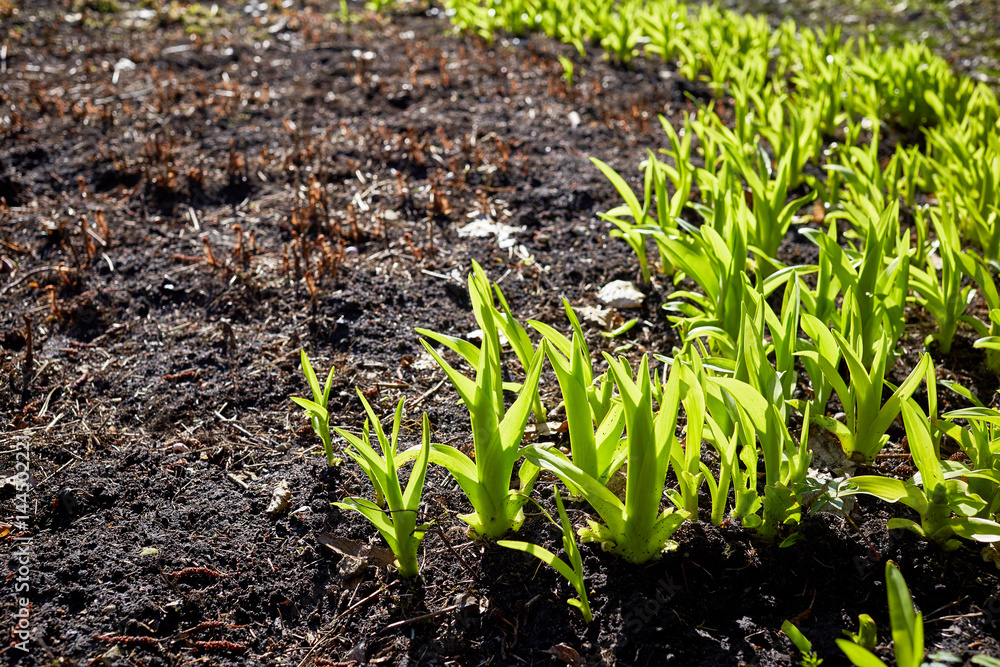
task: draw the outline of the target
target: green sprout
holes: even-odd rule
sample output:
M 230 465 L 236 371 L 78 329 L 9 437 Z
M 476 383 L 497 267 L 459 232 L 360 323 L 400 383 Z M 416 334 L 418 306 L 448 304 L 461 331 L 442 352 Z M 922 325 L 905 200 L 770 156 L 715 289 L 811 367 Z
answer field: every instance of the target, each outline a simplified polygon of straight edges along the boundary
M 559 492 L 555 489 L 554 494 L 560 518 L 560 526 L 562 530 L 562 542 L 569 564 L 560 559 L 550 551 L 538 545 L 521 541 L 499 540 L 498 545 L 530 554 L 553 568 L 574 587 L 579 597 L 567 600 L 567 603 L 580 611 L 587 623 L 592 621 L 593 617 L 589 604 L 584 577 L 582 559 L 572 527 Z
M 672 370 L 667 385 L 663 390 L 658 412 L 654 415 L 652 404 L 653 398 L 647 357 L 643 357 L 635 379 L 627 362 L 604 354 L 624 405 L 627 445 L 627 473 L 624 503 L 597 479 L 582 470 L 557 450 L 535 445 L 525 448 L 525 455 L 529 461 L 554 474 L 570 487 L 580 489 L 583 496 L 605 523 L 588 520 L 589 528 L 580 530 L 582 541 L 596 541 L 606 551 L 612 552 L 633 563 L 643 563 L 656 559 L 665 551 L 676 549 L 677 543 L 669 539 L 688 515 L 686 511 L 669 508 L 661 512 L 660 507 L 672 448 L 679 447 L 675 431 L 680 400 L 680 372 Z
M 547 356 L 558 380 L 565 408 L 573 463 L 585 473 L 604 485 L 623 464 L 626 455 L 621 437 L 625 424 L 624 413 L 620 403 L 610 401 L 612 383 L 605 380 L 594 381 L 590 356 L 578 322 L 574 322 L 575 330 L 571 341 L 549 326 L 539 322 L 529 323 L 542 333 L 548 343 Z
M 874 356 L 869 369 L 862 364 L 864 348 L 860 337 L 850 342 L 836 330 L 831 333 L 849 369 L 849 379 L 845 382 L 834 363 L 835 359 L 827 344 L 823 343 L 822 325 L 813 321 L 812 330 L 820 340 L 816 350 L 806 350 L 797 353 L 810 361 L 837 394 L 844 408 L 845 421 L 839 421 L 821 413 L 812 415 L 812 421 L 829 431 L 839 439 L 845 453 L 849 456 L 856 455 L 864 461 L 872 461 L 889 440 L 886 431 L 899 414 L 902 406 L 916 389 L 931 363 L 930 355 L 925 355 L 906 379 L 883 404 L 881 399 L 889 355 L 890 337 L 885 333 L 874 347 Z
M 546 351 L 546 341 L 542 341 L 532 358 L 527 360 L 527 375 L 517 398 L 508 411 L 505 407 L 501 374 L 499 326 L 511 326 L 512 318 L 506 318 L 494 309 L 490 285 L 480 270 L 469 275 L 469 293 L 476 319 L 482 330 L 482 347 L 462 346 L 468 360 L 475 360 L 476 374 L 473 380 L 458 372 L 425 339 L 420 342 L 443 370 L 458 392 L 470 415 L 475 461 L 454 447 L 434 444 L 429 460 L 446 468 L 465 493 L 474 509 L 473 513 L 458 516 L 482 536 L 496 538 L 511 530 L 517 530 L 524 521 L 523 507 L 539 473 L 537 466 L 527 462 L 521 464 L 518 487 L 511 489 L 511 478 L 515 464 L 521 457 L 520 445 L 533 402 L 537 400 L 537 385 Z
M 924 659 L 924 633 L 922 613 L 915 611 L 913 601 L 904 579 L 895 563 L 889 560 L 886 564 L 886 579 L 891 630 L 897 667 L 921 667 Z M 874 628 L 866 623 L 862 617 L 860 635 L 865 632 L 860 641 L 837 639 L 836 643 L 841 650 L 856 667 L 887 667 L 885 663 L 870 651 L 874 642 Z
M 366 517 L 376 528 L 389 545 L 396 557 L 395 565 L 403 578 L 412 578 L 418 574 L 417 551 L 428 525 L 417 525 L 419 506 L 430 453 L 430 427 L 427 415 L 423 414 L 422 439 L 405 491 L 400 483 L 396 464 L 398 439 L 405 399 L 400 399 L 395 412 L 391 438 L 387 438 L 378 417 L 359 389 L 358 394 L 368 415 L 360 438 L 340 428 L 335 428 L 336 432 L 347 440 L 350 446 L 347 452 L 366 473 L 376 493 L 376 502 L 361 498 L 348 498 L 334 504 L 341 508 L 357 511 Z M 374 428 L 382 453 L 377 453 L 370 443 L 370 426 Z
M 847 494 L 859 493 L 870 495 L 891 503 L 899 502 L 909 507 L 919 515 L 920 523 L 905 518 L 893 518 L 887 523 L 888 528 L 904 528 L 940 545 L 946 550 L 953 550 L 961 546 L 956 537 L 984 543 L 1000 541 L 1000 524 L 990 519 L 977 516 L 990 504 L 969 489 L 968 478 L 980 478 L 1000 485 L 1000 477 L 992 470 L 972 470 L 957 462 L 949 461 L 947 467 L 940 459 L 931 436 L 929 419 L 913 400 L 909 399 L 901 405 L 910 450 L 919 473 L 907 481 L 872 475 L 859 476 L 850 479 L 854 490 Z
M 801 653 L 801 658 L 798 664 L 802 667 L 817 667 L 824 662 L 812 649 L 812 644 L 802 633 L 797 627 L 788 620 L 784 620 L 781 629 Z
M 493 288 L 501 308 L 502 313 L 493 312 L 492 317 L 495 327 L 507 340 L 525 371 L 527 371 L 536 355 L 536 351 L 525 329 L 514 316 L 499 285 L 494 283 Z M 478 367 L 480 359 L 480 350 L 473 344 L 463 339 L 417 327 L 416 332 L 431 339 L 458 354 L 472 367 Z M 483 293 L 487 303 L 492 303 L 488 277 L 479 263 L 473 260 L 473 273 L 469 280 L 474 279 L 477 285 L 484 288 Z M 537 422 L 544 423 L 546 413 L 536 387 L 530 392 L 532 403 L 531 407 Z M 522 391 L 522 386 L 516 383 L 503 383 L 503 388 L 518 392 Z M 476 317 L 482 331 L 483 324 L 477 313 Z
M 563 77 L 566 84 L 567 88 L 572 89 L 574 84 L 574 66 L 573 62 L 570 58 L 563 56 L 558 56 L 558 61 L 563 69 Z
M 338 461 L 333 450 L 329 424 L 329 415 L 327 406 L 335 370 L 332 366 L 322 389 L 304 349 L 300 352 L 301 367 L 313 394 L 313 400 L 297 397 L 291 397 L 292 401 L 304 409 L 309 418 L 314 431 L 321 440 L 330 466 L 336 465 Z
M 860 614 L 858 618 L 859 624 L 859 628 L 857 633 L 852 633 L 846 630 L 842 633 L 852 642 L 869 651 L 874 651 L 877 644 L 877 627 L 871 616 L 867 614 Z
M 933 208 L 931 217 L 937 237 L 937 253 L 928 257 L 926 271 L 911 265 L 910 272 L 910 284 L 915 293 L 912 298 L 930 313 L 938 327 L 937 333 L 928 335 L 925 344 L 936 340 L 941 354 L 948 354 L 960 321 L 975 295 L 975 290 L 970 286 L 962 286 L 962 268 L 969 263 L 963 256 L 958 230 L 949 207 Z M 936 257 L 940 262 L 940 273 L 931 260 Z

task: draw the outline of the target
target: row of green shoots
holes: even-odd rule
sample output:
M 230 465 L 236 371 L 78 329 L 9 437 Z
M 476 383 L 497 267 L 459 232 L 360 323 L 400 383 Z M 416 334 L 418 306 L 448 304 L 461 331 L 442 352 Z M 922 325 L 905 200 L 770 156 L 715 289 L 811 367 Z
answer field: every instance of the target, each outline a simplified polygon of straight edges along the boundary
M 673 536 L 685 520 L 737 521 L 766 540 L 792 545 L 808 515 L 862 493 L 910 508 L 888 526 L 908 529 L 946 549 L 1000 540 L 1000 415 L 962 385 L 939 380 L 931 355 L 925 352 L 899 385 L 890 382 L 908 319 L 918 305 L 935 321 L 926 347 L 947 356 L 961 327 L 970 330 L 989 370 L 1000 375 L 1000 301 L 994 276 L 1000 261 L 1000 105 L 991 88 L 956 74 L 922 44 L 884 50 L 868 40 L 843 40 L 839 30 L 807 30 L 787 21 L 776 29 L 760 18 L 667 0 L 446 0 L 447 14 L 458 27 L 492 40 L 497 33 L 545 32 L 584 52 L 595 44 L 624 66 L 642 54 L 671 63 L 682 78 L 705 81 L 713 99 L 673 124 L 662 120 L 669 148 L 645 155 L 641 193 L 602 161 L 594 160 L 624 201 L 603 215 L 637 255 L 642 281 L 673 280 L 666 308 L 683 341 L 669 356 L 593 358 L 572 308 L 567 305 L 568 328 L 517 320 L 498 286 L 476 264 L 469 278 L 469 292 L 482 343 L 421 329 L 424 345 L 453 383 L 470 416 L 474 456 L 432 442 L 426 418 L 421 447 L 397 451 L 402 402 L 389 437 L 362 396 L 369 418 L 360 437 L 337 429 L 375 487 L 375 500 L 345 500 L 372 521 L 396 553 L 401 575 L 416 576 L 420 491 L 428 464 L 444 466 L 464 492 L 473 511 L 460 517 L 482 538 L 499 538 L 518 530 L 542 471 L 561 479 L 566 494 L 591 507 L 586 526 L 574 531 L 556 490 L 567 563 L 539 545 L 503 540 L 501 544 L 533 554 L 566 576 L 580 596 L 572 602 L 590 619 L 577 538 L 634 563 L 646 563 L 677 546 Z M 838 439 L 847 458 L 870 464 L 888 443 L 891 424 L 902 421 L 917 474 L 906 480 L 867 474 L 821 484 L 810 477 L 810 433 L 822 428 Z M 568 451 L 523 438 L 530 415 L 543 424 L 548 410 L 538 386 L 546 360 L 557 378 L 569 434 Z M 295 399 L 307 410 L 332 462 L 334 456 L 324 390 L 302 355 L 315 400 Z M 778 251 L 794 229 L 816 250 L 814 265 L 785 265 Z M 962 395 L 972 407 L 938 414 L 938 388 Z M 519 383 L 503 382 L 506 345 L 517 360 Z M 474 370 L 470 376 L 455 368 L 431 342 L 450 350 Z M 854 648 L 844 648 L 855 664 L 876 665 Z M 405 490 L 398 478 L 400 466 L 415 461 Z M 942 457 L 943 441 L 966 456 Z M 560 57 L 570 87 L 574 61 Z M 702 508 L 698 492 L 705 486 L 711 503 Z M 504 392 L 517 394 L 507 409 Z M 370 424 L 382 453 L 371 443 Z
M 919 519 L 892 518 L 888 527 L 906 528 L 950 550 L 964 541 L 987 543 L 1000 539 L 1000 412 L 980 406 L 938 415 L 934 366 L 926 353 L 903 383 L 894 388 L 884 377 L 892 347 L 884 332 L 871 350 L 864 346 L 861 327 L 846 335 L 806 313 L 789 317 L 803 307 L 797 281 L 786 285 L 782 318 L 774 312 L 762 292 L 743 278 L 738 333 L 730 355 L 714 354 L 702 338 L 692 336 L 670 357 L 656 356 L 656 370 L 645 355 L 634 368 L 625 357 L 603 356 L 608 370 L 598 373 L 576 316 L 567 304 L 568 335 L 540 321 L 518 322 L 501 291 L 476 263 L 469 277 L 469 294 L 482 337 L 479 346 L 466 339 L 420 329 L 423 344 L 444 371 L 469 411 L 474 454 L 471 458 L 455 447 L 433 443 L 425 416 L 421 446 L 399 451 L 397 444 L 404 402 L 397 407 L 391 435 L 386 435 L 373 408 L 358 392 L 369 418 L 360 436 L 335 429 L 348 443 L 347 452 L 365 470 L 375 490 L 375 500 L 350 498 L 340 505 L 362 512 L 377 528 L 397 555 L 397 566 L 404 576 L 417 575 L 417 548 L 426 526 L 417 526 L 421 489 L 428 464 L 443 466 L 466 495 L 473 511 L 460 517 L 478 537 L 499 538 L 519 529 L 540 472 L 547 471 L 562 481 L 568 495 L 589 505 L 592 515 L 576 535 L 629 562 L 644 564 L 677 547 L 673 535 L 686 520 L 737 521 L 767 541 L 795 544 L 801 523 L 824 506 L 837 510 L 850 495 L 865 494 L 908 506 Z M 889 425 L 901 416 L 918 473 L 908 481 L 868 474 L 822 484 L 810 476 L 809 430 L 818 425 L 838 436 L 846 453 L 869 462 L 887 445 Z M 531 412 L 540 424 L 547 412 L 538 384 L 546 359 L 556 375 L 569 438 L 568 453 L 544 442 L 523 443 Z M 303 352 L 303 366 L 315 399 L 293 399 L 308 413 L 332 463 L 335 457 L 326 405 L 333 371 L 322 388 Z M 542 557 L 583 590 L 583 572 L 574 536 L 557 493 L 569 565 L 538 546 L 515 541 L 502 543 Z M 813 384 L 837 394 L 846 415 L 841 421 L 825 416 L 826 399 L 793 399 L 795 357 L 802 359 Z M 504 340 L 512 351 L 522 382 L 504 382 Z M 427 339 L 455 353 L 475 371 L 470 377 L 457 370 Z M 948 437 L 966 453 L 968 463 L 941 457 L 941 440 Z M 926 384 L 930 414 L 911 397 L 920 384 Z M 414 460 L 405 490 L 398 477 L 401 466 Z M 788 427 L 793 410 L 801 413 L 801 428 L 795 433 Z M 701 508 L 699 492 L 704 485 L 712 502 Z M 972 393 L 951 383 L 949 388 L 974 401 Z M 837 372 L 842 359 L 849 370 L 846 381 Z M 517 394 L 509 408 L 505 407 L 504 391 Z M 373 429 L 381 451 L 374 449 L 369 432 Z M 770 362 L 788 355 L 787 367 Z M 883 401 L 883 386 L 893 393 Z
M 799 289 L 802 312 L 829 323 L 848 337 L 862 336 L 866 349 L 872 351 L 884 331 L 893 350 L 905 329 L 907 303 L 919 304 L 933 319 L 937 330 L 928 337 L 942 354 L 948 354 L 960 325 L 968 326 L 976 336 L 975 346 L 984 349 L 988 369 L 1000 375 L 1000 300 L 995 281 L 996 260 L 961 243 L 970 237 L 960 224 L 959 207 L 950 203 L 911 208 L 910 225 L 901 225 L 901 197 L 890 186 L 910 179 L 912 163 L 904 164 L 898 152 L 880 169 L 878 125 L 874 123 L 870 146 L 849 151 L 841 164 L 826 164 L 829 181 L 797 198 L 789 197 L 792 152 L 785 152 L 776 165 L 763 147 L 745 144 L 712 112 L 704 120 L 687 115 L 680 134 L 663 118 L 671 146 L 663 160 L 651 151 L 643 163 L 644 191 L 638 196 L 618 174 L 600 160 L 593 159 L 625 201 L 602 216 L 616 227 L 611 234 L 622 238 L 635 250 L 644 282 L 652 279 L 647 247 L 652 240 L 658 254 L 657 269 L 678 283 L 687 277 L 699 288 L 674 292 L 665 307 L 674 312 L 674 320 L 687 337 L 712 337 L 713 346 L 730 351 L 738 337 L 742 286 L 750 271 L 757 279 L 756 289 L 768 297 L 779 287 Z M 816 246 L 816 264 L 787 266 L 777 258 L 780 246 L 795 223 L 802 238 Z M 713 168 L 694 168 L 692 138 L 697 138 L 704 161 Z M 986 307 L 985 316 L 977 316 L 972 307 L 978 294 Z M 822 195 L 810 215 L 796 217 L 796 213 Z M 987 225 L 1000 238 L 1000 226 L 992 215 Z
M 710 281 L 725 271 L 743 272 L 742 252 L 725 253 L 736 257 L 730 268 L 682 261 L 719 239 L 694 232 L 691 223 L 708 223 L 731 248 L 749 251 L 751 263 L 764 278 L 781 268 L 777 251 L 802 206 L 817 199 L 831 228 L 826 242 L 813 230 L 803 232 L 820 247 L 847 243 L 846 255 L 827 252 L 827 264 L 798 270 L 815 272 L 821 283 L 813 301 L 820 312 L 837 313 L 829 298 L 861 281 L 882 279 L 882 291 L 925 306 L 938 325 L 934 337 L 942 353 L 948 353 L 959 322 L 974 328 L 992 370 L 1000 374 L 1000 301 L 989 270 L 1000 262 L 1000 107 L 990 87 L 954 73 L 947 63 L 922 45 L 883 49 L 867 39 L 843 41 L 840 30 L 811 30 L 787 21 L 774 30 L 764 18 L 745 16 L 709 5 L 690 7 L 677 0 L 448 0 L 449 15 L 455 26 L 491 40 L 500 30 L 519 35 L 538 30 L 575 46 L 582 56 L 588 45 L 599 45 L 616 61 L 626 64 L 642 53 L 671 63 L 683 78 L 705 81 L 716 98 L 693 114 L 685 113 L 679 132 L 664 121 L 670 145 L 660 156 L 650 152 L 645 163 L 645 195 L 640 202 L 604 164 L 597 163 L 621 191 L 626 204 L 606 214 L 637 253 L 644 281 L 651 279 L 646 241 L 654 240 L 662 272 L 696 279 L 703 293 L 691 299 L 732 334 L 740 316 L 732 307 L 740 297 Z M 860 256 L 871 262 L 894 262 L 878 275 L 841 270 Z M 968 313 L 975 291 L 962 280 L 973 280 L 989 309 L 981 319 Z M 893 153 L 879 147 L 883 123 L 894 132 Z M 836 237 L 832 224 L 839 219 L 848 227 L 843 238 Z M 981 249 L 977 258 L 962 249 L 963 242 Z M 561 58 L 571 82 L 573 61 Z M 900 230 L 900 203 L 906 227 Z
M 716 127 L 712 137 L 698 131 L 707 172 L 690 167 L 690 133 L 673 147 L 675 195 L 658 212 L 660 226 L 671 228 L 687 202 L 692 186 L 717 192 L 729 183 L 713 184 L 719 161 L 732 161 L 731 168 L 750 185 L 756 170 L 763 200 L 757 205 L 773 225 L 756 237 L 761 253 L 773 258 L 779 230 L 784 190 L 806 185 L 829 206 L 844 198 L 854 204 L 868 198 L 875 206 L 900 196 L 911 210 L 920 194 L 934 193 L 933 214 L 924 211 L 918 224 L 926 230 L 931 215 L 952 217 L 970 242 L 980 246 L 988 260 L 1000 260 L 1000 142 L 1000 105 L 991 87 L 954 73 L 948 63 L 922 44 L 884 49 L 869 39 L 843 39 L 839 28 L 819 31 L 799 26 L 789 19 L 773 29 L 764 17 L 746 16 L 710 5 L 688 5 L 676 0 L 446 0 L 449 18 L 459 28 L 490 40 L 501 31 L 518 35 L 537 30 L 574 46 L 583 58 L 588 46 L 597 45 L 614 60 L 627 65 L 641 53 L 672 65 L 683 79 L 704 81 L 716 100 L 703 110 L 703 125 Z M 901 135 L 888 166 L 882 170 L 878 145 L 879 123 L 886 123 Z M 713 111 L 724 107 L 733 127 L 725 128 Z M 573 60 L 562 57 L 567 82 L 573 81 Z M 775 168 L 765 155 L 782 156 Z

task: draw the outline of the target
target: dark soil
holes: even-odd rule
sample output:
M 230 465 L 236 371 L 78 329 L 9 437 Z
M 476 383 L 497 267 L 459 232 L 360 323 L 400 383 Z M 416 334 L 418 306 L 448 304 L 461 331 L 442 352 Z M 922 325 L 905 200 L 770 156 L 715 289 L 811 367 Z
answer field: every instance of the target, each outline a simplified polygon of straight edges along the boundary
M 467 418 L 413 333 L 414 326 L 461 335 L 475 328 L 463 283 L 473 258 L 500 282 L 516 314 L 567 329 L 560 300 L 597 307 L 596 290 L 613 279 L 635 279 L 637 262 L 596 213 L 618 204 L 614 191 L 587 159 L 598 155 L 634 182 L 645 149 L 663 145 L 656 114 L 674 119 L 705 91 L 640 60 L 628 71 L 592 57 L 577 69 L 575 87 L 567 90 L 557 58 L 568 50 L 542 37 L 485 43 L 449 33 L 445 22 L 421 9 L 382 20 L 359 12 L 349 28 L 334 20 L 336 6 L 273 4 L 150 7 L 88 1 L 71 6 L 26 2 L 0 24 L 0 332 L 0 470 L 14 469 L 14 447 L 26 441 L 31 449 L 31 652 L 0 648 L 11 664 L 617 664 L 794 665 L 796 652 L 778 628 L 793 618 L 831 665 L 844 664 L 833 641 L 869 612 L 888 641 L 883 562 L 898 562 L 927 621 L 928 644 L 967 658 L 978 651 L 998 655 L 998 574 L 971 546 L 947 555 L 907 534 L 886 533 L 887 507 L 864 500 L 852 520 L 825 514 L 807 522 L 804 541 L 787 550 L 763 543 L 735 525 L 686 524 L 678 534 L 679 549 L 648 568 L 621 563 L 588 544 L 583 550 L 595 620 L 589 627 L 566 603 L 570 586 L 528 556 L 470 540 L 455 515 L 469 510 L 459 489 L 436 467 L 428 475 L 424 508 L 435 525 L 422 546 L 421 579 L 406 583 L 390 569 L 358 568 L 318 541 L 323 533 L 381 545 L 372 527 L 329 503 L 369 492 L 367 479 L 350 460 L 328 470 L 316 437 L 288 397 L 308 393 L 297 359 L 305 346 L 322 376 L 333 364 L 332 421 L 356 432 L 364 421 L 357 386 L 387 415 L 401 396 L 410 404 L 402 436 L 408 446 L 419 438 L 419 410 L 429 413 L 436 441 L 471 447 Z M 635 315 L 612 313 L 604 326 L 586 321 L 592 351 L 669 352 L 676 339 L 659 305 L 669 285 L 655 286 L 626 339 L 598 335 Z M 939 369 L 987 398 L 998 388 L 964 337 Z M 512 246 L 459 233 L 482 216 L 512 228 Z M 555 547 L 559 535 L 531 505 L 521 538 Z M 264 511 L 280 480 L 291 488 L 291 506 L 272 516 Z M 915 311 L 910 354 L 896 372 L 914 362 L 927 327 Z M 15 514 L 15 485 L 5 481 L 0 491 L 4 515 Z M 10 610 L 17 561 L 3 558 Z M 904 458 L 881 460 L 882 471 L 906 474 Z M 536 496 L 551 509 L 551 480 L 542 479 Z M 810 252 L 792 236 L 782 250 L 791 257 Z M 14 529 L 4 538 L 6 554 L 23 534 Z M 554 405 L 555 381 L 547 377 L 542 390 Z

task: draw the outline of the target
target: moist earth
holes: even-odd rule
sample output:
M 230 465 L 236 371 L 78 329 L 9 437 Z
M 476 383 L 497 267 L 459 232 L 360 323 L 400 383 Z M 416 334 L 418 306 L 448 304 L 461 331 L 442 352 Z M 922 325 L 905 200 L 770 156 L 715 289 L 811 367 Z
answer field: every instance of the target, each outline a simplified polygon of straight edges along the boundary
M 795 664 L 799 656 L 779 627 L 792 618 L 830 665 L 846 664 L 833 641 L 869 612 L 880 626 L 883 657 L 889 642 L 883 564 L 898 562 L 924 616 L 929 647 L 948 649 L 965 660 L 979 651 L 997 656 L 998 575 L 973 546 L 946 554 L 906 533 L 886 531 L 889 506 L 863 499 L 850 516 L 822 513 L 804 523 L 804 539 L 789 549 L 763 543 L 734 523 L 687 522 L 676 536 L 680 548 L 644 568 L 619 561 L 592 544 L 581 547 L 595 620 L 589 625 L 565 602 L 574 592 L 555 573 L 528 556 L 470 538 L 456 515 L 470 510 L 459 488 L 436 466 L 428 474 L 422 511 L 432 526 L 420 550 L 421 577 L 410 583 L 379 564 L 383 543 L 371 526 L 330 502 L 370 492 L 368 481 L 349 458 L 330 468 L 306 419 L 288 398 L 309 392 L 298 363 L 304 347 L 321 377 L 333 366 L 332 423 L 358 433 L 365 419 L 356 387 L 388 418 L 400 397 L 408 401 L 401 437 L 405 447 L 419 442 L 419 412 L 429 414 L 435 441 L 471 450 L 469 421 L 448 382 L 419 344 L 415 326 L 460 336 L 476 329 L 464 283 L 474 259 L 499 283 L 515 314 L 568 330 L 562 299 L 582 313 L 591 352 L 667 353 L 679 342 L 660 305 L 673 286 L 659 278 L 637 311 L 608 311 L 595 296 L 608 281 L 637 279 L 637 260 L 598 215 L 621 201 L 588 158 L 601 157 L 640 189 L 637 166 L 647 150 L 665 147 L 658 114 L 671 123 L 710 98 L 704 85 L 681 80 L 667 65 L 638 58 L 628 70 L 594 56 L 578 58 L 571 86 L 557 58 L 573 52 L 544 37 L 484 39 L 453 34 L 438 8 L 412 4 L 380 16 L 351 3 L 346 23 L 338 6 L 310 2 L 192 5 L 84 1 L 0 5 L 0 460 L 3 515 L 15 515 L 14 448 L 30 447 L 32 484 L 28 530 L 12 526 L 4 536 L 5 616 L 12 618 L 16 539 L 31 536 L 30 652 L 0 647 L 9 664 L 179 665 L 524 664 Z M 983 369 L 969 332 L 961 332 L 950 357 L 936 356 L 939 378 L 957 380 L 990 402 L 999 383 Z M 915 309 L 895 381 L 913 368 L 931 323 Z M 521 538 L 558 550 L 560 534 L 530 502 Z M 895 427 L 879 473 L 910 476 L 902 428 Z M 794 230 L 781 248 L 783 258 L 800 262 L 814 252 Z M 552 514 L 553 478 L 542 476 L 534 498 Z M 291 494 L 287 508 L 267 513 L 273 490 L 284 481 Z M 531 426 L 527 438 L 566 445 L 566 435 Z M 541 392 L 550 407 L 559 402 L 555 377 L 545 375 Z M 638 324 L 621 337 L 602 336 L 634 317 Z M 951 394 L 941 397 L 941 411 L 966 405 Z M 581 525 L 585 506 L 571 502 L 570 517 Z M 522 371 L 511 356 L 509 380 Z

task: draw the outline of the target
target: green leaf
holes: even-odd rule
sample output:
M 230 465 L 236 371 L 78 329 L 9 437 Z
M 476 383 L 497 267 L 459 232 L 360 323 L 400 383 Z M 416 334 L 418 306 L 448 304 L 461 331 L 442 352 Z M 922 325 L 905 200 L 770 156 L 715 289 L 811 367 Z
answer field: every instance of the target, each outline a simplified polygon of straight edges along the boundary
M 851 477 L 850 482 L 856 492 L 874 496 L 890 503 L 899 502 L 909 495 L 909 487 L 905 481 L 892 478 L 870 475 Z
M 856 634 L 847 632 L 845 629 L 844 633 L 850 637 L 853 642 L 870 651 L 876 647 L 877 643 L 877 628 L 874 621 L 870 615 L 866 614 L 860 614 L 858 618 L 859 624 L 859 628 Z
M 629 209 L 632 216 L 637 224 L 642 223 L 644 216 L 644 211 L 633 191 L 624 180 L 608 165 L 599 159 L 591 157 L 591 160 L 612 184 L 625 201 Z
M 638 318 L 633 318 L 615 329 L 607 332 L 601 332 L 601 335 L 607 338 L 614 338 L 622 335 L 627 332 L 638 323 Z
M 326 409 L 317 403 L 301 397 L 291 397 L 290 400 L 306 410 L 311 414 L 313 414 L 319 417 L 324 421 L 328 419 L 328 413 Z
M 527 377 L 523 385 L 521 393 L 498 425 L 501 445 L 504 452 L 516 452 L 523 436 L 527 420 L 531 412 L 531 403 L 535 394 L 546 352 L 546 342 L 543 339 L 527 372 Z
M 463 401 L 467 407 L 471 408 L 475 401 L 476 383 L 457 371 L 446 361 L 428 344 L 426 340 L 422 339 L 419 341 L 445 372 L 447 376 L 459 393 Z
M 430 425 L 428 417 L 424 412 L 422 419 L 422 438 L 421 445 L 403 496 L 403 507 L 408 510 L 416 511 L 419 506 L 420 497 L 422 493 L 425 477 L 429 461 L 431 445 L 430 440 Z
M 837 639 L 836 642 L 838 646 L 855 667 L 887 667 L 885 663 L 868 650 L 856 644 L 845 639 Z
M 886 578 L 888 593 L 888 601 L 894 649 L 898 667 L 920 667 L 924 656 L 924 643 L 922 615 L 915 612 L 913 602 L 903 577 L 898 567 L 890 560 L 886 565 Z
M 972 345 L 976 348 L 979 348 L 995 350 L 1000 350 L 1000 336 L 986 336 L 975 341 Z
M 952 420 L 959 419 L 971 419 L 979 420 L 996 425 L 1000 425 L 1000 411 L 991 408 L 979 407 L 972 407 L 948 412 L 942 415 L 946 419 Z
M 436 332 L 422 328 L 415 328 L 415 332 L 419 335 L 425 336 L 435 341 L 456 353 L 468 362 L 473 368 L 477 368 L 479 364 L 480 354 L 479 348 L 468 340 Z
M 582 353 L 578 339 L 575 334 L 571 353 L 572 357 L 568 360 L 553 348 L 548 350 L 548 357 L 558 380 L 564 403 L 574 463 L 582 470 L 594 477 L 599 478 L 596 441 L 591 410 L 587 395 L 587 388 L 581 367 L 582 361 L 579 357 Z
M 445 467 L 465 493 L 474 507 L 484 506 L 487 501 L 478 480 L 475 463 L 460 451 L 449 445 L 431 444 L 429 456 L 430 462 Z M 397 464 L 406 458 L 418 456 L 418 451 L 415 447 L 402 453 L 397 459 Z
M 900 405 L 911 452 L 915 463 L 921 474 L 924 488 L 927 493 L 932 493 L 935 487 L 944 481 L 942 466 L 932 440 L 928 418 L 911 398 Z
M 384 510 L 374 503 L 366 499 L 360 498 L 346 498 L 342 501 L 333 503 L 335 506 L 345 509 L 357 511 L 365 516 L 377 529 L 395 553 L 399 553 L 399 547 L 392 524 L 389 520 Z
M 548 565 L 552 567 L 561 575 L 571 583 L 577 578 L 576 573 L 563 561 L 550 551 L 545 548 L 535 544 L 520 541 L 500 540 L 496 543 L 500 546 L 524 552 L 534 556 Z
M 580 489 L 584 497 L 608 526 L 612 533 L 621 534 L 623 529 L 624 504 L 601 483 L 588 475 L 557 451 L 535 445 L 530 445 L 522 450 L 527 460 L 559 477 L 564 483 Z
M 801 632 L 797 627 L 788 620 L 785 620 L 780 628 L 785 633 L 800 652 L 804 654 L 812 653 L 812 644 Z
M 767 422 L 768 402 L 763 396 L 750 385 L 740 380 L 724 377 L 707 377 L 708 382 L 715 384 L 729 392 L 745 411 L 755 428 L 760 432 L 767 432 L 768 428 Z
M 908 530 L 925 539 L 932 539 L 930 537 L 920 524 L 910 520 L 896 517 L 888 520 L 887 523 L 887 527 L 889 530 L 900 529 Z
M 545 323 L 532 320 L 528 320 L 528 324 L 541 334 L 550 344 L 567 358 L 572 357 L 572 343 L 570 339 L 551 326 Z
M 300 359 L 303 372 L 311 389 L 316 403 L 322 402 L 323 393 L 321 389 L 316 375 L 313 369 L 304 348 L 300 352 Z M 321 404 L 325 406 L 326 403 Z
M 949 522 L 949 526 L 953 529 L 955 534 L 965 539 L 983 543 L 991 543 L 1000 541 L 1000 524 L 985 518 L 973 517 L 954 517 Z

